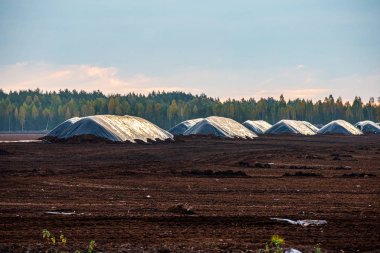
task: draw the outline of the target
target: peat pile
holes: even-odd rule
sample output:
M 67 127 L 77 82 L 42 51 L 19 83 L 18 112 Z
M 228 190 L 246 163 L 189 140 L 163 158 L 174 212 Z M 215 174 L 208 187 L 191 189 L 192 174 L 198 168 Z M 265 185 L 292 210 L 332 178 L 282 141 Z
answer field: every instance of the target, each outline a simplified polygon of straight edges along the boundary
M 305 121 L 287 120 L 281 120 L 275 124 L 264 133 L 267 134 L 282 134 L 303 135 L 315 135 L 318 128 L 317 128 L 310 123 Z
M 203 118 L 199 118 L 197 119 L 192 119 L 184 121 L 176 125 L 170 129 L 169 130 L 170 133 L 176 136 L 181 135 L 183 135 L 185 131 L 186 131 L 197 123 L 203 120 Z
M 361 130 L 364 134 L 380 134 L 380 126 L 372 121 L 366 120 L 367 121 L 362 121 L 355 124 L 355 128 L 356 127 Z
M 257 137 L 257 135 L 251 131 L 241 124 L 232 119 L 223 117 L 211 116 L 200 121 L 186 131 L 185 131 L 183 135 L 210 135 L 220 137 L 228 138 L 232 138 L 251 139 Z
M 243 123 L 244 126 L 254 133 L 258 135 L 264 134 L 272 125 L 267 122 L 263 120 L 259 120 L 251 121 L 253 120 L 248 120 Z
M 41 139 L 56 142 L 96 142 L 100 141 L 111 142 L 130 142 L 132 143 L 141 142 L 145 143 L 158 141 L 173 140 L 173 135 L 150 122 L 144 119 L 138 117 L 125 115 L 126 116 L 104 115 L 95 115 L 86 117 L 69 119 L 55 128 Z
M 348 122 L 343 120 L 334 120 L 336 121 L 332 121 L 321 128 L 317 133 L 320 134 L 327 134 L 346 135 L 361 135 L 363 134 L 362 131 L 361 131 L 354 126 Z

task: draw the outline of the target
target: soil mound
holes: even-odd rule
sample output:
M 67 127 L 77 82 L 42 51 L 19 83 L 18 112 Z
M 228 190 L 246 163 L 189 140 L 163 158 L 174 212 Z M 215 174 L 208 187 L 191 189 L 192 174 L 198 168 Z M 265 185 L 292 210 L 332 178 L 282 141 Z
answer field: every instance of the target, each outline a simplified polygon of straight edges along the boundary
M 355 128 L 356 127 L 361 130 L 364 134 L 380 134 L 380 126 L 375 123 L 372 121 L 366 120 L 368 121 L 362 121 L 355 124 Z
M 186 131 L 183 135 L 211 135 L 220 137 L 231 138 L 235 138 L 250 139 L 258 136 L 246 128 L 246 127 L 239 123 L 234 120 L 228 118 L 213 116 L 211 116 L 200 121 Z
M 81 119 L 78 117 L 74 117 L 65 121 L 57 126 L 46 135 L 46 136 L 58 138 L 63 138 L 61 137 L 65 135 L 65 130 L 69 128 L 69 127 Z
M 362 131 L 361 131 L 354 126 L 348 122 L 343 120 L 336 120 L 327 124 L 320 129 L 317 133 L 320 134 L 329 134 L 348 135 L 361 135 L 363 134 Z
M 273 126 L 267 122 L 263 120 L 256 120 L 254 121 L 248 120 L 244 122 L 243 125 L 251 131 L 258 135 L 263 134 L 271 127 Z
M 285 134 L 306 135 L 315 135 L 316 133 L 315 129 L 318 129 L 310 123 L 305 121 L 287 120 L 281 120 L 275 124 L 264 133 L 267 134 Z
M 66 128 L 61 127 L 61 132 L 56 133 L 56 129 L 52 129 L 54 130 L 53 134 L 49 133 L 43 138 L 52 141 L 67 141 L 73 139 L 77 142 L 81 142 L 81 138 L 85 141 L 93 141 L 98 139 L 113 142 L 130 142 L 134 143 L 138 142 L 142 142 L 146 143 L 150 141 L 173 139 L 173 135 L 150 122 L 144 119 L 138 117 L 132 116 L 98 115 L 80 118 L 77 120 L 69 121 Z M 73 124 L 69 125 L 72 121 L 76 121 Z
M 196 119 L 192 119 L 184 121 L 178 124 L 170 129 L 169 130 L 170 133 L 176 136 L 179 135 L 183 135 L 185 131 L 192 127 L 193 126 L 200 121 L 204 119 L 203 118 L 200 118 Z

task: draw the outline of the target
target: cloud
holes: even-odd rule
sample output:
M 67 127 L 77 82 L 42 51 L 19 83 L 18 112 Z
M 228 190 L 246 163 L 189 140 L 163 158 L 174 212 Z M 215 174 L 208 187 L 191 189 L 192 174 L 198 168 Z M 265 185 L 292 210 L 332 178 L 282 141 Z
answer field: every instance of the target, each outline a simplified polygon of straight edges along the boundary
M 127 75 L 117 68 L 112 66 L 106 67 L 82 64 L 64 65 L 56 65 L 34 62 L 21 62 L 11 65 L 0 66 L 0 88 L 6 91 L 13 90 L 40 88 L 47 91 L 63 89 L 72 89 L 89 91 L 100 90 L 107 94 L 125 94 L 131 92 L 146 94 L 152 91 L 182 91 L 197 94 L 203 93 L 213 97 L 219 97 L 222 101 L 232 97 L 236 99 L 247 98 L 273 97 L 277 98 L 282 94 L 288 99 L 301 98 L 319 100 L 331 94 L 335 97 L 341 96 L 344 101 L 352 101 L 355 96 L 361 96 L 365 102 L 371 97 L 380 97 L 380 71 L 365 75 L 354 74 L 346 76 L 329 77 L 323 73 L 300 65 L 282 69 L 260 70 L 251 69 L 227 70 L 188 68 L 153 76 L 142 73 L 136 73 Z
M 182 90 L 182 87 L 163 85 L 160 84 L 153 78 L 141 73 L 137 73 L 127 77 L 122 77 L 116 67 L 102 67 L 90 65 L 72 65 L 56 66 L 43 63 L 37 63 L 22 62 L 11 65 L 0 67 L 0 86 L 4 91 L 26 89 L 34 89 L 38 88 L 44 90 L 50 91 L 54 90 L 57 91 L 61 89 L 93 91 L 98 89 L 108 94 L 115 94 L 117 93 L 124 94 L 132 92 L 147 94 L 153 90 L 167 91 Z

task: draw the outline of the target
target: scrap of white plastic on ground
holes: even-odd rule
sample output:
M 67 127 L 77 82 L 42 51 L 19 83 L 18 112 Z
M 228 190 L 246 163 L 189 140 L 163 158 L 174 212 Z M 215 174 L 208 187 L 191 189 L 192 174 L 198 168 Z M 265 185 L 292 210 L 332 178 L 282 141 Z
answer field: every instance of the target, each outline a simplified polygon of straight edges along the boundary
M 271 218 L 271 220 L 279 221 L 282 222 L 286 222 L 293 225 L 301 225 L 302 227 L 313 226 L 323 225 L 327 224 L 327 221 L 325 220 L 313 220 L 309 219 L 303 220 L 295 220 L 280 218 Z

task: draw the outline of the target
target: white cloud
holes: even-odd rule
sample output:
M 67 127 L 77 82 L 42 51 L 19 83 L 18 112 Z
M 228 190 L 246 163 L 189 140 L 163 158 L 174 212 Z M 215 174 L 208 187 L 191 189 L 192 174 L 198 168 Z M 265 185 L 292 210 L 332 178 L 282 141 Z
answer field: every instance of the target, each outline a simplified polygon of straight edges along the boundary
M 0 68 L 0 86 L 4 91 L 26 89 L 34 89 L 38 88 L 49 91 L 53 90 L 66 89 L 72 90 L 72 89 L 89 91 L 98 90 L 104 91 L 107 94 L 113 94 L 117 93 L 124 94 L 132 92 L 147 94 L 153 90 L 165 90 L 167 91 L 182 90 L 182 87 L 159 85 L 155 79 L 141 73 L 137 73 L 127 78 L 121 76 L 118 69 L 114 67 L 103 67 L 88 65 L 74 65 L 56 66 L 43 63 L 34 63 L 22 62 Z
M 75 89 L 89 91 L 100 90 L 107 94 L 113 94 L 117 93 L 124 94 L 131 92 L 146 94 L 154 90 L 177 91 L 191 92 L 195 94 L 205 93 L 209 96 L 218 97 L 223 100 L 230 98 L 240 99 L 253 97 L 257 99 L 261 97 L 272 97 L 277 98 L 282 94 L 288 99 L 301 98 L 317 100 L 322 99 L 330 94 L 335 97 L 342 96 L 343 100 L 353 100 L 355 96 L 361 96 L 365 102 L 371 97 L 380 97 L 380 72 L 364 75 L 358 75 L 342 76 L 333 78 L 327 77 L 321 72 L 307 68 L 302 65 L 286 69 L 268 70 L 216 70 L 189 68 L 163 75 L 152 76 L 141 73 L 136 73 L 126 77 L 117 67 L 104 67 L 89 65 L 53 65 L 44 63 L 28 62 L 21 62 L 12 65 L 0 66 L 0 88 L 6 91 L 24 89 L 34 89 L 39 88 L 43 90 Z

